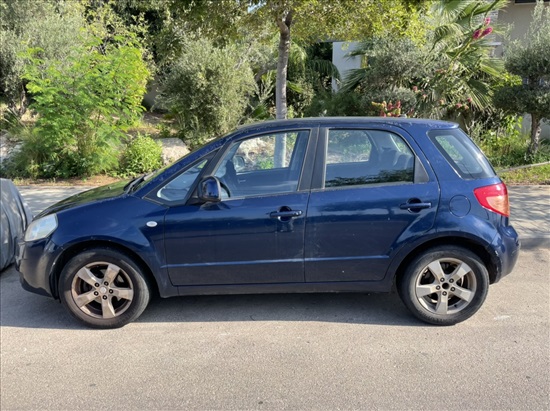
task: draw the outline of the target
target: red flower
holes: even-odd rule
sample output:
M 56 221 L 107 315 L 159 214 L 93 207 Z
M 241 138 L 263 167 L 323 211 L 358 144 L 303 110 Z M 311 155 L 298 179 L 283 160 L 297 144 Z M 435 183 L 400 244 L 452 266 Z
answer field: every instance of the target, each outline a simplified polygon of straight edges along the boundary
M 491 19 L 492 18 L 488 17 L 484 19 L 484 26 L 488 26 L 490 24 L 491 20 Z
M 472 98 L 470 97 L 468 97 L 466 101 L 469 103 L 473 102 L 472 101 Z
M 493 30 L 493 28 L 492 27 L 488 27 L 481 33 L 481 37 L 483 37 L 489 35 Z
M 481 33 L 482 33 L 480 29 L 476 30 L 473 34 L 473 39 L 476 40 L 480 38 L 481 37 Z

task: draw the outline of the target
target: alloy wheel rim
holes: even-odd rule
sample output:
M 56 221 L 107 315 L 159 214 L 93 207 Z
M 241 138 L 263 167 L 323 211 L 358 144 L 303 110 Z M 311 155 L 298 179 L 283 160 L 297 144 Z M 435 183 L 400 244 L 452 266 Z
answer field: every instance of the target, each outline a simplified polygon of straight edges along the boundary
M 470 266 L 464 262 L 458 259 L 448 258 L 442 258 L 434 261 L 430 263 L 421 270 L 417 276 L 415 284 L 415 294 L 417 299 L 421 306 L 431 313 L 441 315 L 450 315 L 455 314 L 465 309 L 472 301 L 476 293 L 477 285 L 475 274 Z
M 74 276 L 71 287 L 71 295 L 76 306 L 84 313 L 92 317 L 100 319 L 109 319 L 119 316 L 128 310 L 134 297 L 134 289 L 133 284 L 129 276 L 122 268 L 115 264 L 106 262 L 93 262 L 81 268 Z

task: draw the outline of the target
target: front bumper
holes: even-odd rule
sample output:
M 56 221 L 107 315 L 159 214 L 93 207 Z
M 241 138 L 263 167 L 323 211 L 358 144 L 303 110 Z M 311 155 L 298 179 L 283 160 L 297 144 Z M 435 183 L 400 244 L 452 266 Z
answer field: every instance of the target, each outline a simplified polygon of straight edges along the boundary
M 29 242 L 19 241 L 16 256 L 16 268 L 19 273 L 21 285 L 26 290 L 38 294 L 46 296 L 54 297 L 50 278 L 57 254 L 55 245 L 48 239 L 44 239 L 33 242 Z

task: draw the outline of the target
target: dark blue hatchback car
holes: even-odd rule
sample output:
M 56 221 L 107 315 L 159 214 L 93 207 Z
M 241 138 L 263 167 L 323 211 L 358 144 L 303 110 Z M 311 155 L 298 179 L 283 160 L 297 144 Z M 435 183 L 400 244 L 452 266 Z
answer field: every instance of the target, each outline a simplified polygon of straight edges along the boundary
M 429 120 L 374 118 L 317 118 L 266 122 L 242 127 L 233 133 L 212 142 L 166 168 L 126 183 L 119 183 L 78 194 L 47 209 L 33 220 L 19 246 L 17 264 L 25 289 L 59 299 L 72 315 L 92 328 L 120 327 L 136 319 L 145 309 L 153 292 L 163 297 L 190 295 L 295 292 L 341 292 L 390 291 L 395 286 L 412 314 L 431 324 L 451 325 L 469 318 L 482 306 L 490 286 L 512 271 L 520 249 L 517 233 L 509 223 L 508 191 L 477 146 L 453 123 Z

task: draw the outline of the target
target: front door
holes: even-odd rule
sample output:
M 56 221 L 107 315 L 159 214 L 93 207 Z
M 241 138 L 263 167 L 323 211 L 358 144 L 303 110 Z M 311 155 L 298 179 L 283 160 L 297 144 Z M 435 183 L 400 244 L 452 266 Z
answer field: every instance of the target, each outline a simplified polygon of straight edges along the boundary
M 221 202 L 198 205 L 187 204 L 170 208 L 165 217 L 165 246 L 167 267 L 172 283 L 179 286 L 284 283 L 304 282 L 304 250 L 305 220 L 309 191 L 299 191 L 301 172 L 309 141 L 309 129 L 253 137 L 238 141 L 226 147 L 217 164 L 210 173 L 219 179 L 223 193 Z

